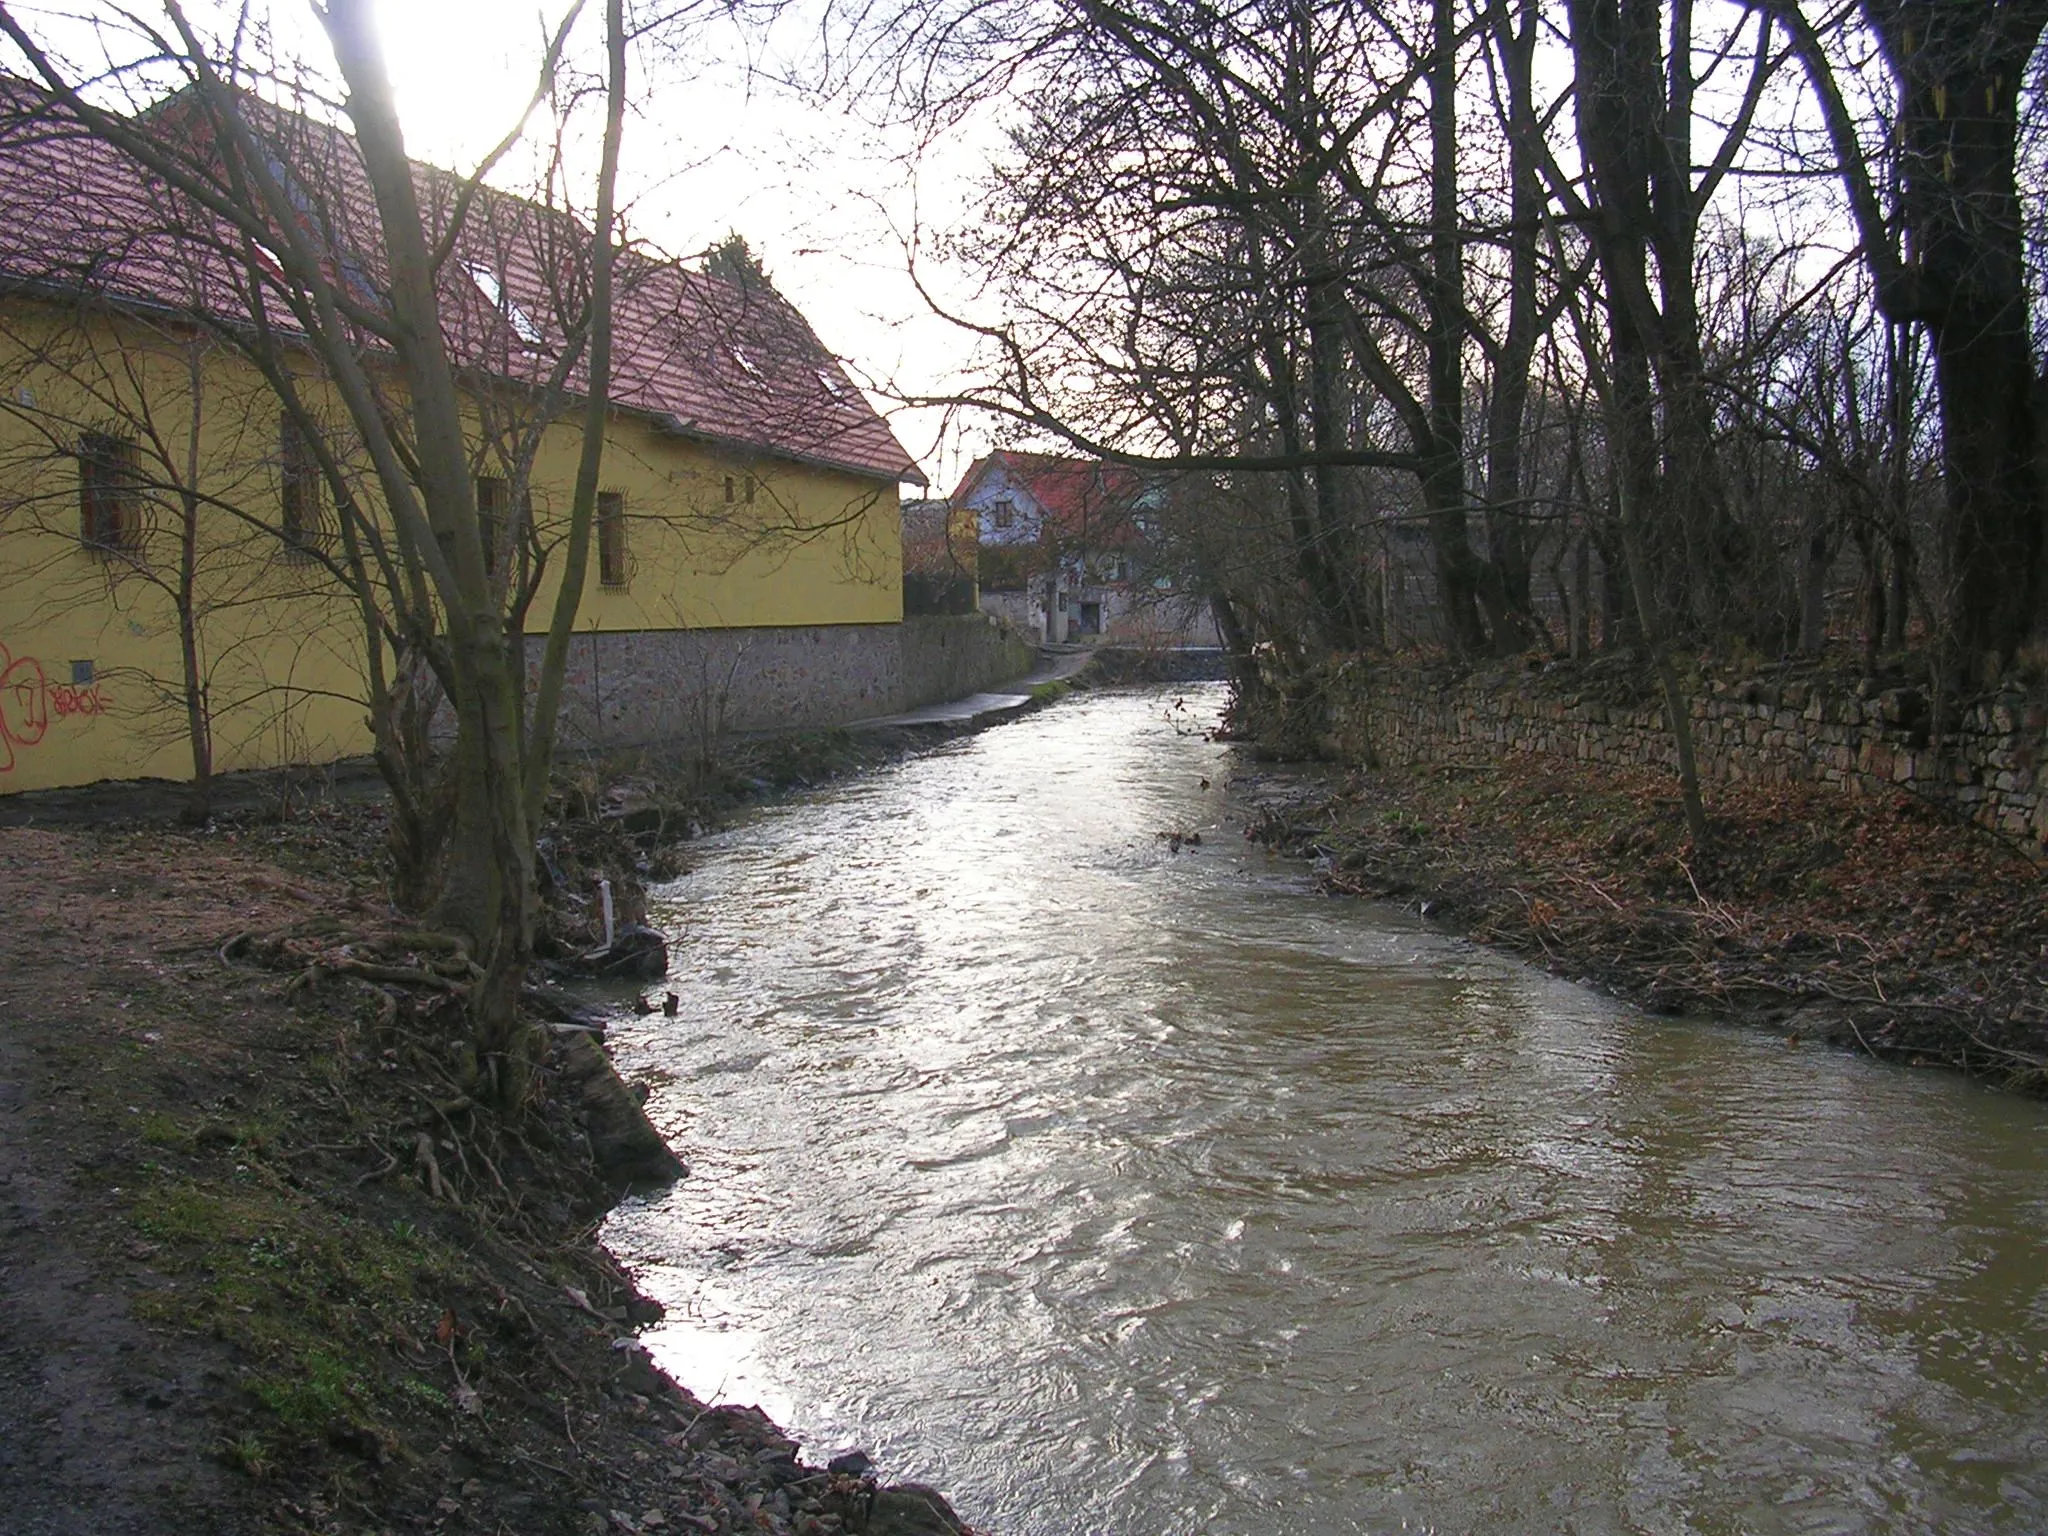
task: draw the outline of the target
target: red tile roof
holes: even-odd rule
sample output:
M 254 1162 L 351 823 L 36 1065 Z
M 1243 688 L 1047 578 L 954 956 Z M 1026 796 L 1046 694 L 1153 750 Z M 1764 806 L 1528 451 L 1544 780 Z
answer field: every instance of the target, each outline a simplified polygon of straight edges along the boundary
M 621 254 L 615 284 L 613 402 L 683 436 L 761 455 L 823 465 L 886 481 L 925 482 L 915 463 L 795 309 L 766 282 L 734 283 L 635 248 Z M 253 308 L 237 239 L 123 154 L 92 136 L 32 85 L 0 80 L 0 281 L 64 295 L 86 294 L 174 315 L 199 310 L 227 324 L 247 324 Z M 555 363 L 588 284 L 586 226 L 562 211 L 485 187 L 473 202 L 438 286 L 447 348 L 459 367 L 504 379 L 542 381 Z M 329 252 L 328 271 L 338 290 L 367 308 L 382 308 L 383 248 L 373 195 L 351 135 L 300 115 L 250 100 L 244 118 L 260 131 L 305 229 Z M 414 162 L 415 184 L 431 240 L 448 227 L 462 184 L 453 174 Z M 204 152 L 197 116 L 173 99 L 148 117 L 163 138 L 182 135 L 181 158 Z M 270 271 L 262 301 L 270 324 L 296 331 L 279 274 Z M 585 382 L 579 366 L 568 375 L 572 393 Z
M 1044 508 L 1056 537 L 1078 540 L 1098 549 L 1140 542 L 1131 514 L 1144 487 L 1141 478 L 1130 467 L 1097 460 L 1001 449 L 973 462 L 951 498 L 955 505 L 963 504 L 986 473 L 1000 469 Z

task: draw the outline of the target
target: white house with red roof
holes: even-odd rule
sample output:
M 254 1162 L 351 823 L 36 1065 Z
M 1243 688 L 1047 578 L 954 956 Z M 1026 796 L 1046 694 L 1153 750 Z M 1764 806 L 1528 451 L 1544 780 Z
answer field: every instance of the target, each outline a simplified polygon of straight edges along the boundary
M 972 514 L 979 534 L 982 608 L 1044 643 L 1093 642 L 1100 639 L 1214 645 L 1213 626 L 1190 613 L 1169 575 L 1147 566 L 1164 491 L 1127 466 L 1077 457 L 1001 450 L 974 461 L 949 500 Z

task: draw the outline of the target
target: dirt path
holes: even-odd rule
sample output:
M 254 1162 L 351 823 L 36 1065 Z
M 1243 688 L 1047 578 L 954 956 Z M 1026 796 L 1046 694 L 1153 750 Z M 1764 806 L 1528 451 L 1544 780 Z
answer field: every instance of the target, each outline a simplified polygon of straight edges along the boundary
M 124 856 L 121 839 L 87 842 L 48 832 L 9 829 L 0 836 L 0 1122 L 0 1503 L 9 1530 L 30 1534 L 233 1530 L 242 1494 L 210 1452 L 209 1387 L 225 1379 L 228 1355 L 215 1340 L 139 1324 L 130 1306 L 137 1289 L 160 1280 L 126 1218 L 133 1192 L 119 1181 L 152 1126 L 141 1104 L 186 1103 L 221 1092 L 221 1062 L 194 1048 L 195 1022 L 236 1002 L 211 974 L 199 991 L 177 967 L 197 923 L 280 921 L 288 912 L 275 893 L 258 891 L 215 858 L 187 857 L 176 870 L 141 876 Z

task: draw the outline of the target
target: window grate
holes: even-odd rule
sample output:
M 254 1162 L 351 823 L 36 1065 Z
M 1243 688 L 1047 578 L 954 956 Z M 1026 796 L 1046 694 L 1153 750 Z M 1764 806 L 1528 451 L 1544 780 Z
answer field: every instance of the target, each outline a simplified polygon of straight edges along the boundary
M 628 573 L 624 496 L 617 492 L 600 492 L 597 499 L 596 526 L 601 584 L 606 588 L 622 589 L 627 585 Z
M 131 553 L 141 549 L 143 532 L 141 482 L 136 444 L 130 439 L 103 433 L 86 433 L 81 436 L 78 451 L 80 478 L 80 543 L 87 551 L 102 556 Z
M 287 412 L 280 418 L 280 531 L 287 560 L 314 561 L 329 544 L 332 532 L 324 515 L 321 470 L 317 459 L 296 418 Z

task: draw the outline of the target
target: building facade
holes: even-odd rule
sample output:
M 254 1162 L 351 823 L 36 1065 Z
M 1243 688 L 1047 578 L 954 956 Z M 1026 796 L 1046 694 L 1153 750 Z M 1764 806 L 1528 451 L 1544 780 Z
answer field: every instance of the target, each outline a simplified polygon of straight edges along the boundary
M 0 792 L 192 772 L 191 719 L 202 711 L 216 771 L 329 761 L 370 750 L 368 658 L 394 663 L 391 635 L 370 638 L 359 574 L 388 562 L 392 532 L 340 399 L 309 348 L 282 350 L 323 438 L 310 445 L 231 328 L 244 322 L 215 242 L 194 236 L 160 187 L 90 137 L 53 133 L 0 136 Z M 925 702 L 912 693 L 949 682 L 923 652 L 937 643 L 972 692 L 1001 649 L 903 623 L 899 485 L 923 483 L 914 463 L 798 313 L 760 276 L 719 274 L 635 255 L 621 261 L 613 380 L 590 560 L 570 654 L 562 740 L 597 745 L 837 723 Z M 480 535 L 535 666 L 558 585 L 582 434 L 575 378 L 551 395 L 536 385 L 565 349 L 548 274 L 559 269 L 561 216 L 489 191 L 473 204 L 439 276 L 444 339 L 463 379 Z M 347 136 L 272 112 L 290 148 L 278 152 L 352 286 L 375 302 L 379 242 Z M 342 519 L 314 448 L 337 463 L 363 517 Z M 452 177 L 418 166 L 425 205 L 446 214 Z M 364 365 L 400 412 L 398 378 L 369 350 Z
M 1163 491 L 1124 466 L 1065 456 L 999 451 L 974 461 L 951 497 L 952 505 L 971 515 L 978 539 L 982 608 L 1042 643 L 1092 643 L 1102 640 L 1133 644 L 1212 646 L 1218 642 L 1205 605 L 1183 593 L 1152 556 Z

